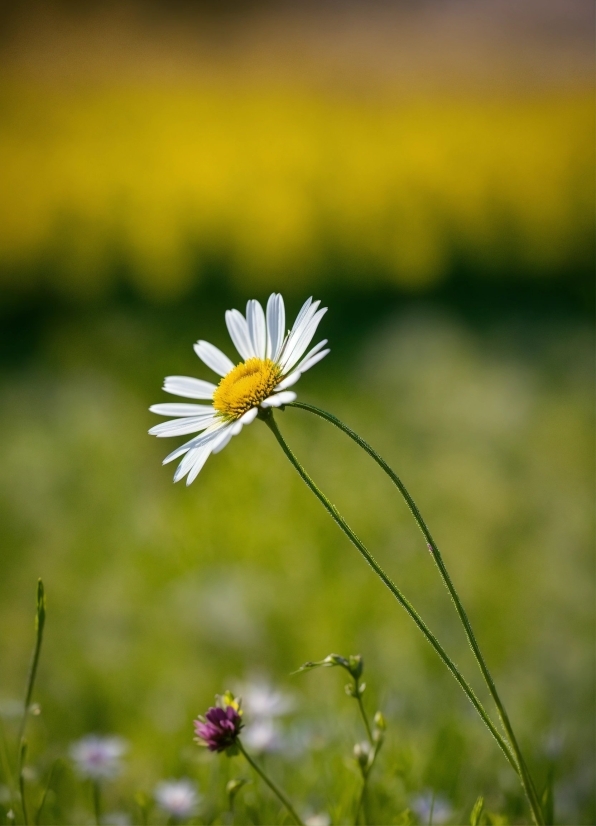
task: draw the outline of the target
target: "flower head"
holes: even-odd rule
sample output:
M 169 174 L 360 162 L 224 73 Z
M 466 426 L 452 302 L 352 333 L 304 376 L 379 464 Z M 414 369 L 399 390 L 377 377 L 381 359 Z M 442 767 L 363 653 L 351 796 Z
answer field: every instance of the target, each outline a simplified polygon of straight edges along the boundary
M 154 796 L 157 804 L 162 810 L 173 817 L 178 818 L 187 817 L 196 813 L 200 797 L 196 790 L 195 786 L 189 779 L 181 779 L 179 780 L 169 780 L 160 782 L 155 789 Z
M 149 433 L 160 438 L 195 433 L 199 434 L 169 454 L 163 464 L 184 456 L 174 475 L 174 482 L 187 476 L 187 486 L 194 480 L 211 454 L 221 451 L 234 435 L 238 435 L 244 426 L 254 421 L 260 408 L 280 407 L 295 400 L 296 394 L 288 389 L 300 379 L 301 375 L 330 352 L 324 339 L 306 353 L 327 308 L 319 309 L 319 301 L 307 300 L 300 311 L 291 330 L 285 334 L 285 309 L 281 294 L 271 294 L 265 311 L 257 300 L 249 300 L 245 317 L 237 310 L 227 310 L 225 318 L 230 337 L 242 360 L 235 365 L 221 350 L 201 339 L 194 346 L 195 352 L 206 365 L 221 377 L 218 385 L 192 377 L 172 376 L 165 378 L 164 390 L 174 395 L 192 399 L 210 400 L 211 404 L 156 404 L 149 409 L 155 414 L 176 417 L 150 429 Z
M 127 747 L 125 742 L 122 738 L 114 736 L 104 737 L 90 734 L 70 745 L 69 752 L 79 774 L 84 777 L 95 779 L 112 778 L 118 775 L 121 770 L 121 759 Z
M 200 716 L 194 723 L 197 740 L 200 744 L 205 746 L 211 751 L 221 752 L 235 745 L 239 734 L 243 726 L 240 703 L 228 692 L 221 697 L 217 698 L 218 704 L 214 707 L 209 708 L 204 717 Z

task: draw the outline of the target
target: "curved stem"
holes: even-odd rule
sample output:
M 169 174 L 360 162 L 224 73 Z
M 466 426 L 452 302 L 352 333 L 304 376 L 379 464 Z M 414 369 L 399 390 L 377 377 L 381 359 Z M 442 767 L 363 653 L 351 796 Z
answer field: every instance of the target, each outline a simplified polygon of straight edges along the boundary
M 333 415 L 311 405 L 296 402 L 289 406 L 300 408 L 319 416 L 337 427 L 365 450 L 390 478 L 402 495 L 424 537 L 446 587 L 450 595 L 463 626 L 469 643 L 496 707 L 502 724 L 507 734 L 519 768 L 518 772 L 532 809 L 533 816 L 538 824 L 543 824 L 543 815 L 538 796 L 505 708 L 476 639 L 469 619 L 446 568 L 438 548 L 417 506 L 399 477 L 369 444 Z
M 269 778 L 258 764 L 246 751 L 239 738 L 236 742 L 239 749 L 252 768 L 258 773 L 261 778 L 269 787 L 282 803 L 288 811 L 298 826 L 304 826 L 303 822 L 298 815 L 290 802 L 286 796 L 273 781 Z
M 431 645 L 459 684 L 502 750 L 506 758 L 513 768 L 518 771 L 517 765 L 508 745 L 492 721 L 474 692 L 434 635 L 407 599 L 380 566 L 365 546 L 348 525 L 335 507 L 319 489 L 300 464 L 285 441 L 278 428 L 271 410 L 261 412 L 262 418 L 272 431 L 285 454 L 297 471 L 303 480 L 319 500 L 336 523 L 346 535 L 406 611 Z

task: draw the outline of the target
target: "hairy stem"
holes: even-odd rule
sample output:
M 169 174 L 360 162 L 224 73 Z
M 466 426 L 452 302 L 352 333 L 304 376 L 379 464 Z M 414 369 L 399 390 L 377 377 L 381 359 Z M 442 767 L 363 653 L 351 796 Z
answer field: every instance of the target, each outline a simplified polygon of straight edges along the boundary
M 285 441 L 276 424 L 272 412 L 268 410 L 262 414 L 262 418 L 272 431 L 285 454 L 299 474 L 333 519 L 406 611 L 457 681 L 495 739 L 508 761 L 517 773 L 518 767 L 508 745 L 492 721 L 481 703 L 457 667 L 447 654 L 437 639 L 407 599 L 384 571 L 362 542 L 349 526 L 335 507 L 319 489 L 298 461 Z
M 262 768 L 258 764 L 246 751 L 239 738 L 237 742 L 239 749 L 247 761 L 251 766 L 274 793 L 288 811 L 298 826 L 304 826 L 303 822 L 286 796 L 272 780 L 267 776 Z
M 438 548 L 417 506 L 400 478 L 368 443 L 333 415 L 311 405 L 295 402 L 291 406 L 306 410 L 326 420 L 338 428 L 365 450 L 390 478 L 402 495 L 424 537 L 445 585 L 450 595 L 463 626 L 469 643 L 496 707 L 502 724 L 511 745 L 518 768 L 518 773 L 532 810 L 533 816 L 538 824 L 543 824 L 543 815 L 536 790 L 515 735 L 508 715 L 478 644 L 469 619 L 446 568 Z

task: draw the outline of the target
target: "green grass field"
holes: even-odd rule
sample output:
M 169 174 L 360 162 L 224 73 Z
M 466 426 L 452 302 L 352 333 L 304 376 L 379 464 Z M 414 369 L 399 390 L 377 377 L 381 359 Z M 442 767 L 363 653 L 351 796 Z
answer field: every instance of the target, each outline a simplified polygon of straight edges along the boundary
M 77 778 L 67 754 L 70 743 L 90 732 L 121 735 L 129 743 L 122 774 L 102 789 L 103 822 L 164 823 L 167 817 L 148 802 L 163 777 L 195 779 L 203 799 L 192 823 L 232 823 L 224 784 L 231 778 L 252 778 L 241 758 L 210 754 L 193 744 L 192 720 L 214 702 L 214 694 L 262 678 L 293 697 L 293 710 L 280 720 L 280 749 L 264 756 L 267 769 L 285 788 L 303 817 L 326 814 L 332 823 L 351 823 L 361 782 L 351 748 L 365 736 L 355 703 L 344 692 L 345 676 L 332 669 L 290 676 L 302 663 L 334 652 L 364 656 L 367 711 L 382 710 L 388 722 L 386 740 L 371 778 L 365 813 L 369 824 L 425 822 L 419 796 L 435 794 L 437 822 L 468 823 L 476 797 L 485 796 L 484 823 L 530 822 L 518 781 L 456 684 L 421 635 L 301 482 L 264 426 L 258 421 L 208 464 L 191 488 L 171 484 L 173 466 L 160 466 L 175 440 L 151 440 L 149 405 L 166 399 L 159 386 L 165 374 L 207 375 L 190 346 L 201 335 L 230 350 L 218 301 L 168 312 L 122 305 L 72 313 L 38 331 L 35 354 L 5 366 L 2 376 L 0 485 L 2 553 L 0 588 L 0 708 L 8 757 L 14 764 L 18 717 L 34 635 L 35 582 L 41 575 L 47 591 L 46 633 L 35 695 L 42 713 L 29 719 L 26 788 L 31 813 L 38 806 L 54 760 L 58 761 L 40 823 L 93 823 L 92 788 Z M 430 525 L 463 599 L 540 786 L 554 772 L 556 823 L 593 823 L 593 642 L 591 328 L 579 318 L 493 318 L 474 324 L 446 308 L 400 302 L 354 326 L 330 305 L 331 355 L 300 381 L 298 396 L 338 415 L 375 446 L 405 481 Z M 420 534 L 396 491 L 367 457 L 337 431 L 303 412 L 289 409 L 276 420 L 303 463 L 420 611 L 487 704 L 487 697 L 453 610 Z M 233 823 L 288 823 L 272 795 L 254 779 L 237 794 Z M 0 793 L 0 823 L 11 823 L 9 781 L 5 767 Z

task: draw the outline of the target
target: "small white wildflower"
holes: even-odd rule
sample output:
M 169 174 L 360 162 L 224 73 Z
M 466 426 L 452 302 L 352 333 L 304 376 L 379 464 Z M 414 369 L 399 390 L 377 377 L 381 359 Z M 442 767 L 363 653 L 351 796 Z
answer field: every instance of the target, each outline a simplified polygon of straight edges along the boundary
M 428 823 L 431 819 L 432 813 L 432 822 L 437 825 L 446 823 L 452 815 L 452 808 L 448 800 L 443 796 L 434 794 L 432 791 L 428 790 L 412 798 L 411 807 L 419 819 L 423 823 Z
M 240 688 L 239 693 L 242 697 L 244 711 L 252 718 L 267 718 L 283 716 L 292 711 L 295 705 L 294 698 L 285 692 L 276 689 L 263 679 L 245 684 Z
M 326 813 L 322 812 L 323 813 L 316 813 L 310 816 L 305 819 L 305 826 L 330 826 L 331 822 L 330 816 Z
M 273 752 L 280 751 L 282 747 L 282 740 L 280 732 L 276 724 L 271 719 L 258 719 L 253 722 L 246 725 L 242 733 L 242 740 L 251 750 L 258 753 Z
M 115 736 L 99 736 L 90 734 L 71 744 L 69 751 L 70 756 L 73 761 L 78 772 L 81 776 L 96 779 L 105 779 L 117 777 L 122 768 L 121 759 L 128 745 L 122 738 Z
M 200 797 L 193 782 L 184 778 L 177 780 L 174 779 L 160 782 L 157 786 L 154 793 L 155 800 L 161 809 L 172 816 L 180 818 L 187 817 L 196 813 L 200 799 Z

